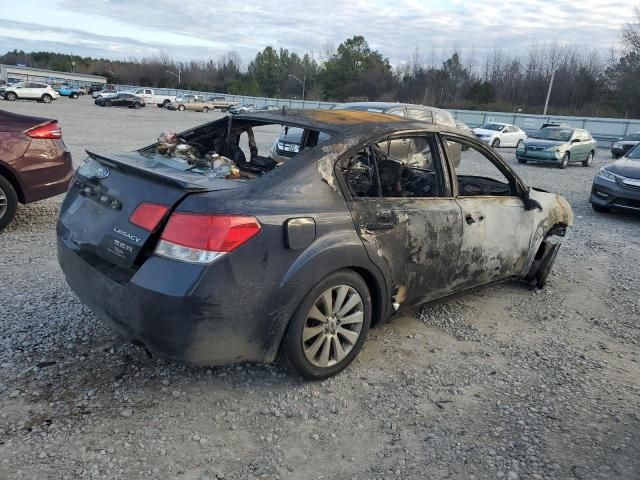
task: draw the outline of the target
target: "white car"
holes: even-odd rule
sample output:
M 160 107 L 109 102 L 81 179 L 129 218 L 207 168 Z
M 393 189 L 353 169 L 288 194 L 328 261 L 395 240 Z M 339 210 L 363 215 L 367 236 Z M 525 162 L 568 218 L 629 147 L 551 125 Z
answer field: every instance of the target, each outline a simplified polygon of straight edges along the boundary
M 60 94 L 49 85 L 41 83 L 25 82 L 7 86 L 4 93 L 4 98 L 10 101 L 14 101 L 18 99 L 23 99 L 36 100 L 45 103 L 50 103 L 51 101 L 59 98 Z
M 101 90 L 99 91 L 94 91 L 92 94 L 92 98 L 96 99 L 101 98 L 107 98 L 114 97 L 120 92 L 118 92 L 114 90 Z
M 473 133 L 482 141 L 488 144 L 494 148 L 503 147 L 516 147 L 527 138 L 527 134 L 517 126 L 509 124 L 493 122 L 489 122 L 479 127 L 473 129 Z

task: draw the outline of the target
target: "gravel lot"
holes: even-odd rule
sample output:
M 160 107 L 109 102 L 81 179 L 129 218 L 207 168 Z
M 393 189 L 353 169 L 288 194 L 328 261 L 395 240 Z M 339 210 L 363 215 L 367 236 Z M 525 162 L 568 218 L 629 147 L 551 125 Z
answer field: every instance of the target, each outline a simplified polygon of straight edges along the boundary
M 586 200 L 595 171 L 610 159 L 607 151 L 601 149 L 593 167 L 571 166 L 565 171 L 539 165 L 517 165 L 512 148 L 500 152 L 529 184 L 564 194 L 574 208 L 576 223 L 565 240 L 548 286 L 538 292 L 514 281 L 454 301 L 427 307 L 372 331 L 358 360 L 340 376 L 321 383 L 306 383 L 290 377 L 278 367 L 253 364 L 210 369 L 190 368 L 146 357 L 144 352 L 119 340 L 81 304 L 66 285 L 55 256 L 54 225 L 61 197 L 19 208 L 17 219 L 0 237 L 0 479 L 349 479 L 640 479 L 640 275 L 640 216 L 594 213 Z M 85 147 L 103 152 L 124 151 L 150 143 L 166 128 L 182 130 L 218 116 L 212 113 L 172 112 L 151 107 L 138 110 L 96 108 L 88 98 L 62 99 L 48 105 L 31 102 L 0 102 L 1 109 L 59 119 L 76 164 L 83 160 Z

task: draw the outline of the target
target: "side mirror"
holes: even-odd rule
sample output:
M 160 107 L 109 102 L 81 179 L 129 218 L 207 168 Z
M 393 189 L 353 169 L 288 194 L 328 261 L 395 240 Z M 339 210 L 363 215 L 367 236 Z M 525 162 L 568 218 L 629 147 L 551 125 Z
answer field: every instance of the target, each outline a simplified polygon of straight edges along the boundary
M 522 199 L 523 199 L 525 211 L 530 211 L 534 209 L 538 209 L 542 213 L 543 209 L 540 203 L 536 200 L 531 198 L 530 195 L 530 189 L 528 188 L 524 193 L 523 191 Z
M 572 140 L 571 141 L 572 145 L 574 143 L 580 143 L 581 141 L 581 140 L 577 138 Z

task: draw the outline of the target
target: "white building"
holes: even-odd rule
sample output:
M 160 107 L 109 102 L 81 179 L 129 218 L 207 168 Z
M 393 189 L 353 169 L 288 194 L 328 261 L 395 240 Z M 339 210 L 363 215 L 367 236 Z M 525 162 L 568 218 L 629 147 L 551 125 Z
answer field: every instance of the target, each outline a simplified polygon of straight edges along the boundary
M 18 81 L 28 81 L 52 84 L 68 84 L 74 86 L 87 86 L 93 84 L 107 84 L 107 77 L 76 73 L 62 72 L 35 68 L 20 66 L 0 64 L 0 80 L 10 83 Z

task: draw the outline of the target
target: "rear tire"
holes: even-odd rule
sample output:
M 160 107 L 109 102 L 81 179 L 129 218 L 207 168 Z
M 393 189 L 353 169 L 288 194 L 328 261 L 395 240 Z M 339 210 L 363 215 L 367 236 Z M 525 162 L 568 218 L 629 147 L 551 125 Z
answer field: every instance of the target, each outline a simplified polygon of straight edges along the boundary
M 370 293 L 366 284 L 360 275 L 351 270 L 340 270 L 327 276 L 306 294 L 291 319 L 281 343 L 278 355 L 280 361 L 291 371 L 307 379 L 320 380 L 337 374 L 349 365 L 360 351 L 366 339 L 371 322 L 372 304 Z
M 4 177 L 0 176 L 0 232 L 14 219 L 17 210 L 18 198 L 14 188 L 10 182 Z
M 582 163 L 583 166 L 586 167 L 590 167 L 592 164 L 594 156 L 593 152 L 589 152 L 588 156 Z
M 7 100 L 11 101 L 15 101 L 17 98 L 17 94 L 13 92 L 8 92 L 5 97 Z
M 517 158 L 518 163 L 522 164 L 526 164 L 527 163 L 527 159 L 519 158 Z
M 559 167 L 561 169 L 566 169 L 569 163 L 570 157 L 570 155 L 567 151 L 563 156 L 560 162 Z
M 500 140 L 499 138 L 495 138 L 492 142 L 491 146 L 494 148 L 499 148 L 500 144 Z
M 51 95 L 45 94 L 41 96 L 41 101 L 46 104 L 51 103 L 52 99 Z
M 79 98 L 78 97 L 78 94 L 76 93 L 74 93 L 70 95 L 70 98 L 75 99 Z
M 103 103 L 103 106 L 108 107 L 112 107 L 112 105 L 113 105 L 111 101 L 108 100 Z

